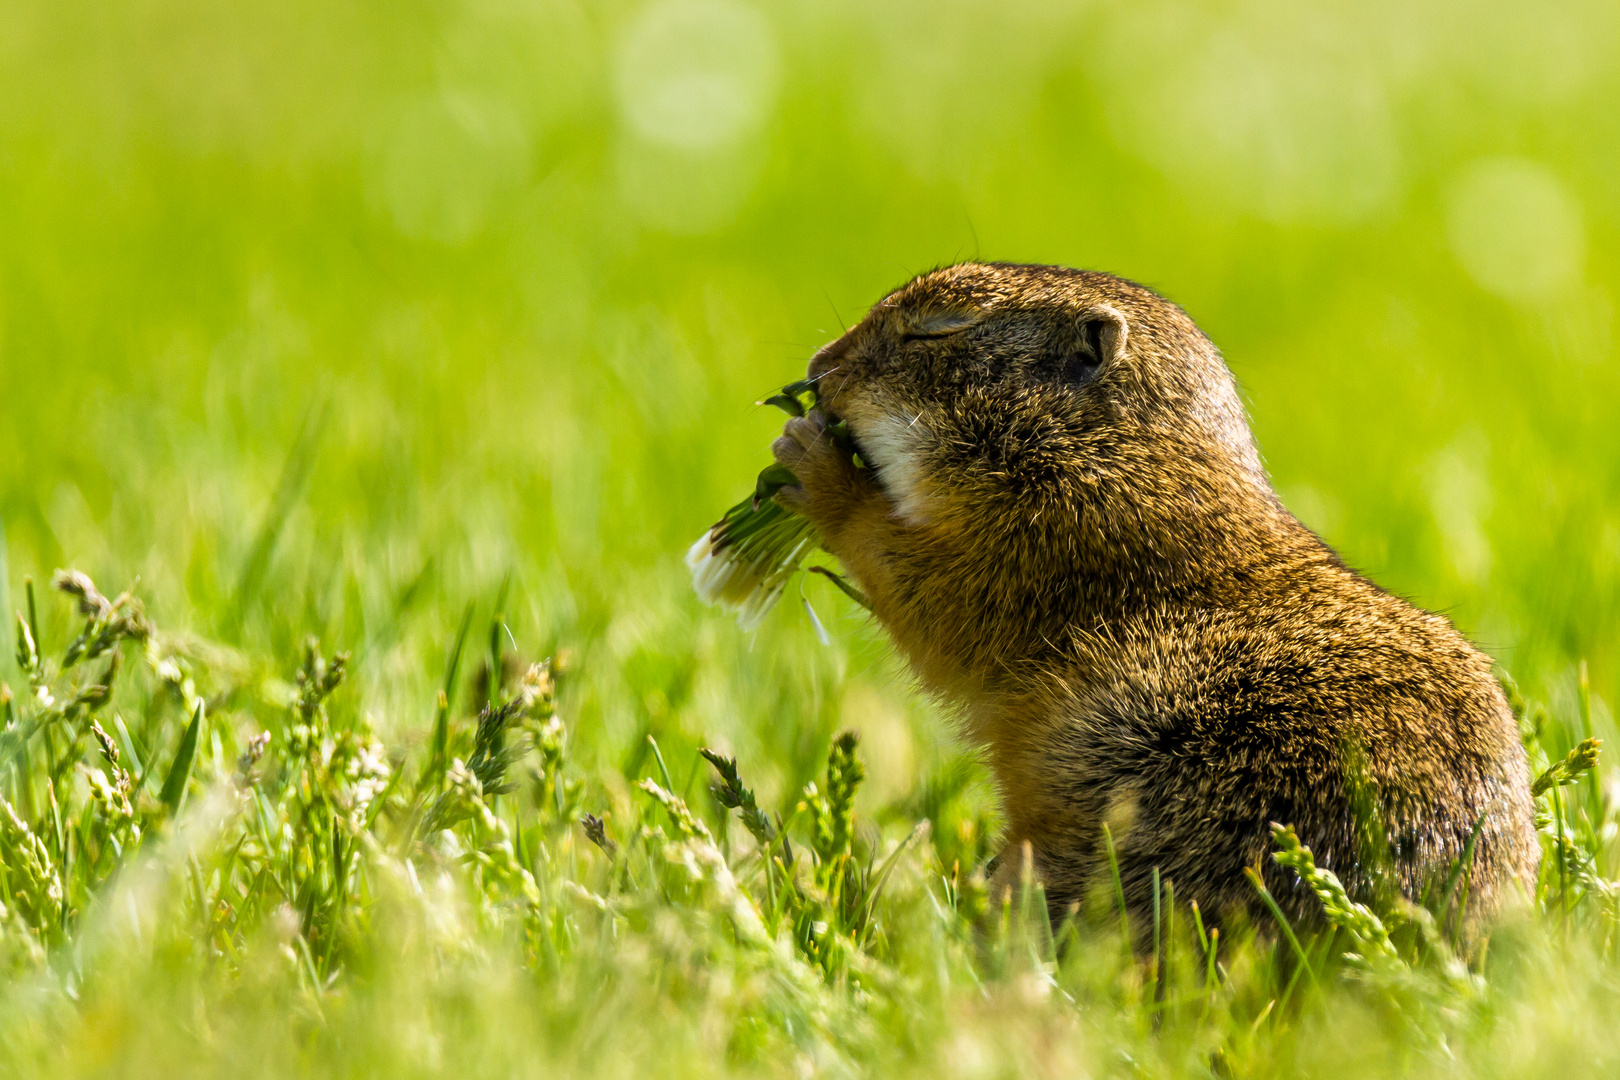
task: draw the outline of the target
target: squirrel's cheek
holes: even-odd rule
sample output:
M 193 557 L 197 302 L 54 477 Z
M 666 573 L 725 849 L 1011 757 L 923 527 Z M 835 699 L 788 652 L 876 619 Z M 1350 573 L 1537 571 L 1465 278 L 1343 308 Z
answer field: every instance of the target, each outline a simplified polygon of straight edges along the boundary
M 929 520 L 928 487 L 924 470 L 924 449 L 931 432 L 922 417 L 908 418 L 891 414 L 884 414 L 868 419 L 857 428 L 857 436 L 868 464 L 874 468 L 876 478 L 893 504 L 897 515 L 914 526 Z

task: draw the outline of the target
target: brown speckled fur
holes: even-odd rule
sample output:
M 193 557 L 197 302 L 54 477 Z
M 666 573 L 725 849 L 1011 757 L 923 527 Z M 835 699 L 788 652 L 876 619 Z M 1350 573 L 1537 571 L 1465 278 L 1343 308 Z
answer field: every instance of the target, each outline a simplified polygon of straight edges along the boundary
M 1531 881 L 1538 861 L 1524 752 L 1489 661 L 1441 617 L 1422 611 L 1357 575 L 1278 503 L 1260 463 L 1231 376 L 1216 349 L 1182 310 L 1142 287 L 1104 274 L 1038 266 L 963 264 L 924 274 L 884 299 L 857 326 L 812 358 L 822 409 L 846 421 L 870 468 L 860 468 L 824 437 L 824 412 L 791 421 L 773 451 L 800 479 L 777 497 L 815 522 L 929 691 L 958 709 L 970 737 L 986 746 L 1007 816 L 1006 851 L 1030 842 L 1055 915 L 1108 876 L 1101 824 L 1114 833 L 1127 897 L 1138 916 L 1150 906 L 1153 868 L 1212 917 L 1257 903 L 1242 868 L 1255 865 L 1290 916 L 1311 920 L 1316 902 L 1269 858 L 1268 822 L 1292 823 L 1319 859 L 1365 899 L 1384 859 L 1408 896 L 1459 855 L 1479 822 L 1470 906 L 1476 915 L 1494 909 Z M 1364 791 L 1382 814 L 1388 855 L 1370 849 L 1352 804 Z M 1016 882 L 1018 857 L 1003 859 L 994 887 Z

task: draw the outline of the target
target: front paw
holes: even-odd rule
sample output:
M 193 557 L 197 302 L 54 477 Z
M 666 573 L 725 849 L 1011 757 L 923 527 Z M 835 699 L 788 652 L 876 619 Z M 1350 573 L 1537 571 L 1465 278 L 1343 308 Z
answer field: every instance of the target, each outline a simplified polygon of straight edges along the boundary
M 798 482 L 780 488 L 773 498 L 785 508 L 809 518 L 825 534 L 832 535 L 847 521 L 856 507 L 880 493 L 869 472 L 857 466 L 849 449 L 838 445 L 829 429 L 829 417 L 817 408 L 804 416 L 788 420 L 783 435 L 774 441 L 772 449 L 776 461 L 793 473 Z

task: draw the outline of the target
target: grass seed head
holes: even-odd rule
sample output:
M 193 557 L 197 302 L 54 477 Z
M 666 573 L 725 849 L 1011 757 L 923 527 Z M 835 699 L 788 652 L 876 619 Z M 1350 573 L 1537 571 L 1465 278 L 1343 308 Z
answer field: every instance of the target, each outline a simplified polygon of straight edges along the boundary
M 27 619 L 21 613 L 17 613 L 16 651 L 15 655 L 18 666 L 26 675 L 33 676 L 38 672 L 40 660 L 39 651 Z
M 1595 767 L 1601 752 L 1602 739 L 1587 738 L 1572 748 L 1562 760 L 1554 763 L 1541 773 L 1532 784 L 1532 796 L 1539 797 L 1554 787 L 1568 786 L 1576 783 L 1583 774 Z
M 750 833 L 762 847 L 775 839 L 777 830 L 768 817 L 758 806 L 752 791 L 744 785 L 737 770 L 735 759 L 723 756 L 704 747 L 700 752 L 716 770 L 721 779 L 709 788 L 716 799 L 722 806 L 739 811 L 739 816 Z
M 0 795 L 0 855 L 3 859 L 11 896 L 34 930 L 45 935 L 58 925 L 62 913 L 64 898 L 63 884 L 44 841 L 18 814 L 10 802 Z
M 85 574 L 79 571 L 58 569 L 53 576 L 52 586 L 58 590 L 78 598 L 78 609 L 80 614 L 93 618 L 105 618 L 110 615 L 113 609 L 112 603 L 97 590 L 92 580 Z
M 602 819 L 595 815 L 587 813 L 581 817 L 580 823 L 588 839 L 611 858 L 616 856 L 618 848 L 616 843 L 607 835 L 605 825 Z
M 713 837 L 706 825 L 695 817 L 683 799 L 669 791 L 651 779 L 643 778 L 635 785 L 664 807 L 679 832 L 688 839 L 701 840 L 712 845 Z

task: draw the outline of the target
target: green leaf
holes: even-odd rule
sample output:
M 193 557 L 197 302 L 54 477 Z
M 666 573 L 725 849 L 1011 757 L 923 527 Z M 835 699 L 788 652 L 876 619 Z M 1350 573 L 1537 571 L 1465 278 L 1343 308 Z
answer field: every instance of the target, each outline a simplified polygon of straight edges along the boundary
M 782 487 L 797 484 L 799 479 L 786 467 L 780 464 L 774 464 L 764 469 L 758 476 L 754 498 L 754 504 L 756 508 L 762 503 L 769 499 Z
M 805 409 L 801 401 L 797 398 L 784 393 L 775 395 L 756 403 L 760 405 L 769 405 L 774 406 L 795 417 L 804 417 Z
M 779 393 L 755 403 L 759 405 L 772 405 L 795 417 L 803 417 L 809 408 L 815 406 L 817 399 L 814 384 L 811 380 L 806 379 L 787 384 Z M 808 407 L 804 400 L 808 395 L 809 401 Z
M 188 781 L 198 741 L 204 710 L 203 702 L 199 700 L 190 723 L 183 734 L 173 762 L 170 767 L 160 794 L 160 799 L 169 808 L 171 815 L 178 812 Z

